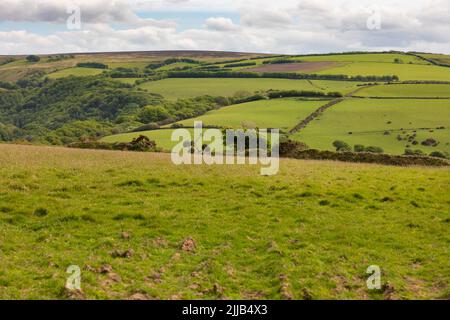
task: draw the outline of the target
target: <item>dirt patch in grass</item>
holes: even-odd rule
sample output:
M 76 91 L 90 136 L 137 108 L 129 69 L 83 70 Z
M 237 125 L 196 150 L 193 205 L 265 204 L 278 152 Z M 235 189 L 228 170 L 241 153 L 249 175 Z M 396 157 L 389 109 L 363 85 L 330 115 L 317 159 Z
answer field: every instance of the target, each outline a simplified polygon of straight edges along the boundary
M 297 63 L 275 64 L 270 64 L 261 66 L 254 68 L 250 68 L 246 71 L 259 72 L 290 72 L 307 73 L 316 72 L 335 67 L 340 65 L 340 63 L 323 61 L 324 62 L 303 62 Z

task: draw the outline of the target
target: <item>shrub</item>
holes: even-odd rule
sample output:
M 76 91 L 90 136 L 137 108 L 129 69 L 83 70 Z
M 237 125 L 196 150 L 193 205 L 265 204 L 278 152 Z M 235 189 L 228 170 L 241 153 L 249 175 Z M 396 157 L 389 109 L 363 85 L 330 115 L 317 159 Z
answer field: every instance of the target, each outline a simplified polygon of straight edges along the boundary
M 83 63 L 79 63 L 75 66 L 79 67 L 90 68 L 104 69 L 108 69 L 108 66 L 102 63 L 94 62 L 81 62 Z
M 351 148 L 346 142 L 339 140 L 337 140 L 333 142 L 333 146 L 335 147 L 337 152 L 351 152 Z
M 175 123 L 171 125 L 171 128 L 176 129 L 183 128 L 183 125 L 179 123 Z
M 445 159 L 447 158 L 446 154 L 442 153 L 444 152 L 435 151 L 431 153 L 430 152 L 430 157 L 441 158 Z
M 365 152 L 374 153 L 384 153 L 384 151 L 381 147 L 373 146 L 369 146 L 365 148 Z
M 148 106 L 143 108 L 140 112 L 138 116 L 138 120 L 143 123 L 157 122 L 162 121 L 168 118 L 169 118 L 170 114 L 169 113 L 164 107 L 160 106 Z
M 40 57 L 36 55 L 30 55 L 26 57 L 26 60 L 29 62 L 33 62 L 31 63 L 38 62 L 40 61 Z
M 156 123 L 150 123 L 145 125 L 144 125 L 137 128 L 132 131 L 134 132 L 138 132 L 145 131 L 156 130 L 160 128 L 160 126 Z
M 354 151 L 357 152 L 364 152 L 365 150 L 365 146 L 363 145 L 358 144 L 354 146 Z
M 423 156 L 424 154 L 424 152 L 423 151 L 418 149 L 416 150 L 409 149 L 405 149 L 404 155 L 415 156 Z

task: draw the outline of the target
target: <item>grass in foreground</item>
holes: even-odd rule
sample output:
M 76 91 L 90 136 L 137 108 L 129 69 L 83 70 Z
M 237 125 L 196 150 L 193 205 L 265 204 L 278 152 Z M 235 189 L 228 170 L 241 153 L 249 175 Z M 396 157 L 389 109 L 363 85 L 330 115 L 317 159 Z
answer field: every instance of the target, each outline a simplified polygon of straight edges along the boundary
M 448 211 L 449 201 L 446 191 L 450 182 L 450 173 L 448 169 L 404 168 L 326 162 L 283 160 L 279 176 L 260 177 L 258 167 L 240 166 L 173 166 L 167 154 L 146 154 L 0 145 L 0 299 L 56 299 L 65 297 L 61 292 L 67 278 L 66 267 L 76 264 L 82 268 L 82 288 L 89 299 L 113 299 L 128 298 L 138 292 L 150 298 L 165 299 L 319 299 L 446 298 L 449 294 L 448 250 L 450 239 L 448 231 L 450 216 Z M 369 292 L 366 288 L 366 270 L 369 265 L 379 265 L 383 270 L 382 281 L 386 292 Z M 195 251 L 185 251 L 180 248 L 189 236 L 195 241 Z M 133 249 L 129 258 L 112 257 L 112 252 Z M 109 272 L 99 273 L 97 269 L 107 265 L 113 267 Z
M 450 105 L 448 100 L 440 100 L 426 99 L 422 100 L 406 99 L 351 99 L 334 106 L 292 137 L 306 143 L 311 147 L 324 150 L 333 150 L 332 142 L 336 140 L 343 140 L 351 145 L 360 144 L 367 146 L 378 146 L 383 148 L 386 153 L 397 154 L 403 154 L 406 148 L 423 150 L 427 154 L 435 151 L 450 152 Z M 436 139 L 440 144 L 436 147 L 421 146 L 421 142 L 429 138 Z M 417 134 L 415 140 L 420 144 L 414 145 L 406 140 L 396 140 L 399 134 L 404 138 L 408 135 Z M 438 126 L 446 128 L 437 130 Z

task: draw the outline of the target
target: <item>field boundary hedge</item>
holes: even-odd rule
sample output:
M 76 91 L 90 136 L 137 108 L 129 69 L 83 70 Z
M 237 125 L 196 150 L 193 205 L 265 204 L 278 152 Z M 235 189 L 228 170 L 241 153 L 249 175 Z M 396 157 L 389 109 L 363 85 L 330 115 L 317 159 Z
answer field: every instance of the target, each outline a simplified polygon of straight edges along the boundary
M 304 128 L 312 121 L 322 113 L 329 108 L 345 100 L 343 98 L 339 98 L 334 100 L 333 100 L 322 106 L 315 111 L 289 131 L 289 134 L 293 134 L 299 131 Z
M 408 156 L 371 153 L 364 152 L 364 153 L 343 152 L 323 151 L 312 149 L 307 150 L 292 150 L 281 155 L 282 157 L 306 160 L 326 160 L 346 162 L 367 163 L 387 165 L 400 166 L 450 166 L 450 162 L 444 159 L 436 158 L 425 156 Z

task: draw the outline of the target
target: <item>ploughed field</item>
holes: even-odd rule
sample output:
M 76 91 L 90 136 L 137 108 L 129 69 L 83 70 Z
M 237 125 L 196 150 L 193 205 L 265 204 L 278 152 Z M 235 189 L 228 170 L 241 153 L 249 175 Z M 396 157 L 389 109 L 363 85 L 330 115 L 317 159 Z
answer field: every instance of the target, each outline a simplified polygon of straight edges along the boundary
M 167 154 L 94 151 L 47 147 L 0 145 L 0 299 L 55 299 L 68 297 L 63 289 L 68 276 L 66 268 L 72 264 L 81 267 L 81 286 L 85 299 L 149 298 L 164 299 L 404 299 L 420 298 L 429 299 L 447 298 L 449 293 L 448 255 L 450 218 L 446 193 L 450 182 L 449 169 L 407 168 L 329 162 L 281 160 L 279 175 L 260 177 L 258 166 L 173 166 Z M 368 292 L 366 268 L 377 264 L 382 270 L 382 290 Z

